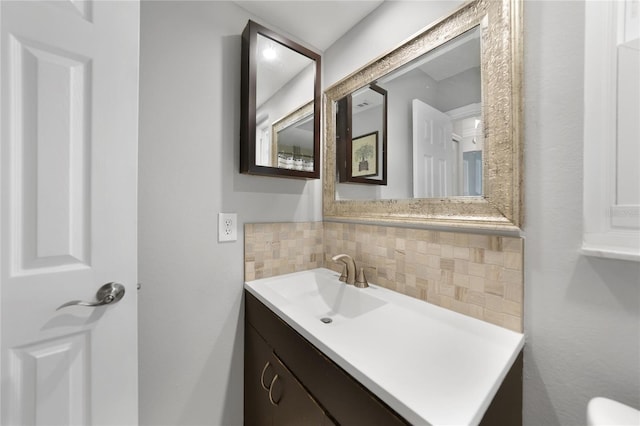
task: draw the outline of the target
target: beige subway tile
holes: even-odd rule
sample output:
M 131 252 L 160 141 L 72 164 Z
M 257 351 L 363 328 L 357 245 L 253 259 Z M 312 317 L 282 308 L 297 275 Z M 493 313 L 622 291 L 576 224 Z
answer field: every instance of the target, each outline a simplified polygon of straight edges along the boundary
M 504 296 L 504 284 L 498 281 L 490 280 L 485 279 L 485 281 L 484 288 L 486 293 L 502 297 Z
M 515 302 L 511 301 L 505 299 L 504 301 L 503 299 L 503 313 L 519 317 L 522 317 L 522 304 L 520 303 Z
M 466 314 L 474 318 L 481 319 L 483 318 L 484 312 L 484 308 L 480 305 L 479 305 L 471 303 L 467 304 L 468 310 Z
M 523 252 L 523 239 L 518 237 L 503 237 L 503 251 L 521 253 Z
M 458 247 L 454 246 L 453 255 L 454 258 L 456 259 L 469 260 L 470 258 L 470 251 L 468 247 Z
M 461 274 L 454 272 L 453 275 L 452 283 L 457 286 L 459 286 L 467 288 L 469 287 L 469 276 L 464 274 Z
M 485 282 L 484 278 L 470 275 L 469 278 L 469 288 L 472 290 L 484 293 L 485 292 L 484 283 Z
M 451 309 L 462 314 L 473 317 L 477 318 L 481 318 L 483 315 L 483 307 L 463 302 L 454 299 L 451 303 Z
M 421 296 L 421 291 L 418 289 L 414 287 L 409 286 L 405 286 L 404 289 L 404 294 L 405 294 L 412 297 L 417 298 L 419 299 Z
M 454 240 L 454 246 L 468 248 L 469 244 L 469 235 L 464 233 L 455 233 L 453 234 Z
M 427 243 L 426 253 L 432 255 L 440 256 L 441 254 L 441 248 L 440 244 L 436 243 Z
M 419 287 L 419 284 L 417 279 L 415 275 L 411 274 L 406 274 L 405 272 L 404 277 L 405 283 L 410 286 L 417 287 Z M 426 280 L 423 281 L 426 283 Z
M 429 255 L 425 255 L 424 264 L 431 268 L 441 268 L 441 259 L 439 256 Z
M 413 239 L 407 239 L 405 243 L 405 249 L 407 253 L 415 253 L 419 250 L 417 248 L 418 246 L 418 241 L 417 241 Z
M 453 246 L 454 244 L 455 240 L 454 236 L 455 234 L 451 232 L 439 232 L 439 243 L 442 245 L 448 245 Z
M 503 237 L 499 236 L 490 236 L 489 239 L 489 246 L 488 248 L 493 251 L 503 251 Z
M 245 281 L 251 281 L 255 279 L 255 263 L 253 262 L 246 262 L 245 265 Z
M 505 314 L 503 318 L 503 322 L 502 326 L 508 329 L 513 331 L 522 333 L 523 332 L 523 328 L 522 319 L 521 317 Z
M 446 258 L 453 258 L 453 246 L 451 245 L 441 245 L 441 257 Z
M 506 269 L 501 272 L 500 281 L 504 283 L 517 284 L 521 284 L 523 281 L 523 271 L 510 270 Z
M 418 264 L 427 265 L 427 255 L 423 253 L 416 253 L 415 256 L 413 256 L 412 260 L 416 263 Z
M 454 259 L 454 272 L 461 274 L 468 275 L 469 275 L 468 270 L 469 261 L 458 259 Z
M 485 263 L 484 258 L 485 249 L 481 248 L 470 248 L 469 251 L 470 251 L 469 258 L 471 261 L 479 264 L 483 264 Z
M 516 302 L 522 304 L 523 300 L 523 286 L 520 284 L 504 283 L 504 289 L 505 293 L 504 295 L 505 299 L 511 301 Z
M 484 264 L 481 264 L 470 262 L 468 264 L 468 271 L 469 275 L 481 277 L 485 277 L 486 272 L 485 270 L 486 268 Z
M 482 307 L 484 307 L 486 302 L 485 303 L 486 296 L 484 293 L 476 291 L 470 290 L 469 289 L 466 293 L 465 298 L 463 301 L 470 304 Z
M 485 265 L 485 277 L 487 280 L 496 281 L 500 281 L 502 272 L 503 270 L 504 269 L 499 266 L 486 264 L 488 265 Z
M 486 308 L 484 310 L 484 320 L 490 323 L 500 326 L 504 326 L 504 319 L 505 315 L 503 313 L 494 311 Z
M 521 253 L 508 252 L 504 252 L 504 259 L 505 265 L 504 263 L 505 268 L 510 269 L 521 271 L 523 270 L 523 257 Z
M 423 239 L 430 243 L 441 243 L 440 234 L 440 232 L 436 231 L 426 230 L 428 231 L 422 231 L 426 234 L 423 238 Z
M 449 309 L 451 309 L 455 300 L 452 296 L 448 296 L 441 293 L 439 295 L 439 306 Z
M 446 296 L 452 298 L 456 297 L 455 296 L 455 286 L 447 283 L 439 282 L 437 286 L 438 290 L 438 293 L 442 296 Z
M 453 271 L 454 269 L 454 260 L 452 259 L 448 259 L 442 258 L 441 260 L 440 258 L 440 263 L 439 265 L 440 269 L 444 270 Z
M 429 268 L 424 264 L 416 264 L 415 267 L 415 274 L 417 278 L 427 279 L 428 278 L 428 274 Z
M 469 246 L 472 248 L 478 248 L 489 249 L 490 247 L 489 236 L 485 235 L 473 234 L 469 234 Z
M 425 279 L 417 278 L 413 277 L 413 285 L 418 288 L 422 288 L 427 289 L 429 288 L 429 281 Z
M 459 301 L 463 300 L 465 297 L 467 290 L 466 288 L 462 287 L 454 286 L 454 298 Z
M 445 307 L 443 306 L 442 306 L 441 297 L 436 291 L 429 289 L 428 288 L 427 293 L 426 301 L 435 305 L 440 306 Z
M 396 258 L 394 261 L 397 272 L 402 273 L 404 274 L 406 270 L 406 264 L 404 260 L 404 258 Z
M 437 268 L 431 268 L 427 267 L 426 270 L 426 277 L 423 277 L 429 280 L 437 281 L 443 279 L 443 273 L 446 272 L 451 273 L 451 271 L 442 271 L 441 269 Z
M 453 283 L 453 271 L 447 270 L 440 270 L 440 282 L 445 284 L 452 285 Z
M 484 255 L 484 263 L 493 265 L 504 266 L 504 253 L 502 252 L 491 250 L 485 250 Z
M 485 308 L 496 312 L 503 312 L 503 303 L 504 299 L 502 297 L 490 294 L 485 292 Z
M 417 275 L 416 270 L 417 265 L 415 263 L 405 262 L 405 268 L 404 270 L 405 274 L 410 275 L 416 276 Z

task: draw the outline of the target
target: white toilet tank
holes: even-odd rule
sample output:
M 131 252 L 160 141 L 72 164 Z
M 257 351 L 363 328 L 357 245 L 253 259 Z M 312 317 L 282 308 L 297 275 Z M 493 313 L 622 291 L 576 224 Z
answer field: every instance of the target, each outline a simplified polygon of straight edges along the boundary
M 587 409 L 587 426 L 640 426 L 640 411 L 636 409 L 607 398 L 597 397 L 589 401 Z

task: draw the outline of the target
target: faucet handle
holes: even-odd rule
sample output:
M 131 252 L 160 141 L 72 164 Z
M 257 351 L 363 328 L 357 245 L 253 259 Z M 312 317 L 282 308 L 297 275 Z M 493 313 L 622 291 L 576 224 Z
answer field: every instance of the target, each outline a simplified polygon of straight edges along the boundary
M 369 287 L 364 271 L 364 267 L 360 267 L 357 276 L 354 286 L 358 288 L 365 288 Z

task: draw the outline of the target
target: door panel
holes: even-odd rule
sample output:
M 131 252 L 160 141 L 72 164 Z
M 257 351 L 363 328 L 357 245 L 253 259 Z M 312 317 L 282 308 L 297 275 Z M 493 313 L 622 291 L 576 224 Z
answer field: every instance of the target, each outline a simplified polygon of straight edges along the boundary
M 454 195 L 454 189 L 455 185 L 454 176 L 456 161 L 452 137 L 452 125 L 451 120 L 448 116 L 420 100 L 414 99 L 412 103 L 413 127 L 413 182 L 414 198 L 422 198 L 445 197 Z
M 0 422 L 4 425 L 121 425 L 137 423 L 137 247 L 136 210 L 139 5 L 136 1 L 118 2 L 68 1 L 1 1 L 0 6 L 0 141 L 0 360 L 2 379 L 0 390 Z M 95 301 L 98 288 L 112 280 L 124 284 L 127 292 L 120 302 L 99 307 L 72 306 L 56 310 L 61 305 L 72 300 Z

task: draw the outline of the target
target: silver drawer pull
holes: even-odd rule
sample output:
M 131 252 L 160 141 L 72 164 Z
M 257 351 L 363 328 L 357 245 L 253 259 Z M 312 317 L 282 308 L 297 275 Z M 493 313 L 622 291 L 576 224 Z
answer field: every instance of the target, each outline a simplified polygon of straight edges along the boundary
M 279 377 L 277 373 L 272 380 L 269 387 L 269 394 L 268 392 L 269 399 L 272 405 L 277 406 L 280 400 L 276 401 L 274 401 L 272 394 L 273 387 L 276 381 Z
M 266 372 L 269 366 L 271 365 L 269 361 L 267 361 L 267 362 L 263 368 L 260 380 L 261 385 L 264 390 L 268 391 L 270 390 L 270 386 L 268 387 L 265 385 L 264 378 Z

